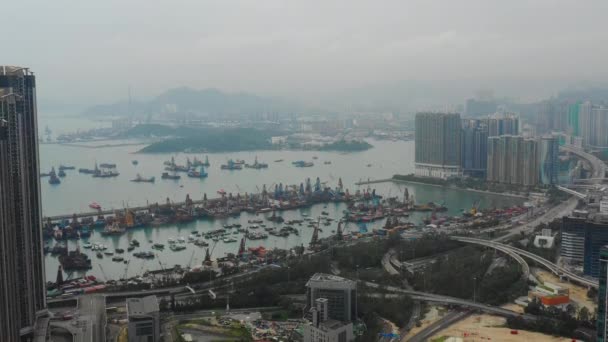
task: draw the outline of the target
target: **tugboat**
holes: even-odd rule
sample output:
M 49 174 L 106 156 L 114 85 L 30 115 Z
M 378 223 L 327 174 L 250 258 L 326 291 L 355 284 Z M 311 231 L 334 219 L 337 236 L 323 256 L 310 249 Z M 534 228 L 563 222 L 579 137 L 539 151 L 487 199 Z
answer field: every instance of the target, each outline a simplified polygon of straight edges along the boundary
M 143 177 L 139 174 L 137 174 L 135 179 L 132 179 L 131 182 L 141 182 L 154 183 L 155 181 L 155 177 L 145 178 Z
M 61 181 L 57 175 L 55 171 L 55 168 L 53 167 L 49 175 L 50 177 L 48 182 L 53 185 L 60 184 L 61 182 Z
M 161 178 L 163 179 L 178 180 L 182 177 L 180 175 L 174 174 L 170 174 L 167 172 L 163 172 Z

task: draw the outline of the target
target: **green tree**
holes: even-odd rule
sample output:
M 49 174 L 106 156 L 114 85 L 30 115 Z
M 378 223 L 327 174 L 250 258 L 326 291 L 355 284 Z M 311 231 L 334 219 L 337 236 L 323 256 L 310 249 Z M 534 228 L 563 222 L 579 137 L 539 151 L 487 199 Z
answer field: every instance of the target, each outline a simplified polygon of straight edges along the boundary
M 578 315 L 578 319 L 581 321 L 588 321 L 589 319 L 589 310 L 584 306 L 579 310 Z

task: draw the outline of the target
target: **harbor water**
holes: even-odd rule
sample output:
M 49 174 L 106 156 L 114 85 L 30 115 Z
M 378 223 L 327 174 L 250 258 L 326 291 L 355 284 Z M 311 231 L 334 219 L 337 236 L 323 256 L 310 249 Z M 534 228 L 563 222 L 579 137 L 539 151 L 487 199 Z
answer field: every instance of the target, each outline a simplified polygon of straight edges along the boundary
M 181 202 L 189 195 L 193 200 L 202 199 L 205 192 L 209 198 L 218 197 L 217 191 L 222 189 L 229 193 L 259 193 L 264 183 L 270 192 L 276 184 L 299 184 L 309 178 L 313 181 L 318 177 L 328 186 L 337 187 L 339 177 L 350 192 L 365 188 L 376 189 L 376 193 L 385 196 L 402 196 L 406 185 L 389 182 L 358 186 L 354 184 L 362 180 L 389 178 L 395 174 L 412 174 L 414 165 L 414 142 L 371 141 L 374 148 L 361 152 L 275 151 L 199 154 L 142 154 L 136 153 L 143 145 L 129 145 L 100 148 L 51 144 L 42 144 L 40 150 L 41 172 L 47 172 L 53 167 L 64 165 L 75 166 L 77 170 L 67 170 L 59 185 L 51 185 L 45 177 L 41 179 L 44 216 L 90 211 L 90 202 L 97 202 L 105 209 L 119 209 L 152 203 Z M 243 214 L 238 217 L 217 220 L 205 219 L 186 224 L 136 228 L 120 236 L 102 236 L 99 229 L 87 239 L 66 241 L 69 251 L 78 248 L 89 255 L 94 267 L 86 273 L 109 279 L 139 275 L 148 270 L 154 270 L 175 265 L 192 266 L 201 264 L 206 249 L 187 242 L 185 250 L 174 252 L 168 248 L 168 239 L 187 238 L 194 230 L 201 233 L 220 228 L 225 224 L 240 223 L 244 227 L 249 226 L 248 220 L 261 219 L 272 214 Z M 522 203 L 520 199 L 408 183 L 407 188 L 418 203 L 437 202 L 448 207 L 447 215 L 455 215 L 479 201 L 482 207 L 502 207 Z M 165 251 L 155 251 L 156 258 L 148 260 L 134 258 L 129 251 L 121 255 L 130 261 L 128 268 L 121 262 L 113 262 L 109 256 L 98 259 L 93 251 L 82 247 L 87 242 L 105 244 L 110 252 L 118 248 L 126 249 L 132 239 L 137 239 L 141 245 L 133 251 L 152 251 L 151 246 L 155 243 L 165 244 Z M 188 177 L 182 172 L 180 180 L 164 180 L 160 177 L 164 167 L 163 162 L 174 157 L 177 164 L 184 165 L 187 157 L 204 160 L 207 154 L 211 165 L 207 170 L 209 177 L 201 179 Z M 287 220 L 307 217 L 316 218 L 324 211 L 335 220 L 328 226 L 321 225 L 320 237 L 330 236 L 335 231 L 346 205 L 342 203 L 330 203 L 279 213 Z M 313 230 L 305 225 L 295 226 L 301 233 L 287 237 L 270 236 L 264 240 L 247 241 L 247 247 L 288 248 L 301 245 L 308 246 Z M 93 168 L 96 163 L 115 163 L 120 176 L 112 178 L 94 178 L 90 175 L 78 173 L 77 168 Z M 231 234 L 238 242 L 208 241 L 214 258 L 237 252 L 242 233 Z M 220 165 L 231 159 L 242 159 L 251 164 L 256 156 L 260 162 L 269 163 L 268 169 L 221 170 Z M 47 279 L 54 279 L 60 261 L 50 254 L 46 256 Z M 350 222 L 345 228 L 346 232 L 377 228 L 385 224 L 383 219 L 363 227 Z M 138 174 L 144 177 L 156 177 L 155 183 L 141 183 L 131 182 Z M 429 213 L 413 213 L 407 220 L 418 224 Z M 301 160 L 314 162 L 314 167 L 296 168 L 291 162 Z M 44 245 L 52 246 L 58 242 L 49 239 Z M 266 226 L 283 226 L 265 220 Z

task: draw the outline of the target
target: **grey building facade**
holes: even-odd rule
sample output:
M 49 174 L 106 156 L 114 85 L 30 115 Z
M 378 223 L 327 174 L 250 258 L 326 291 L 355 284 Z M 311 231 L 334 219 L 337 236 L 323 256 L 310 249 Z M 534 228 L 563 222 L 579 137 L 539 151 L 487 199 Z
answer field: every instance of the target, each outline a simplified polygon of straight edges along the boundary
M 160 312 L 157 297 L 153 295 L 141 298 L 128 298 L 127 301 L 128 329 L 128 342 L 155 342 L 160 341 Z
M 499 183 L 529 186 L 537 185 L 539 180 L 538 157 L 538 141 L 533 139 L 525 139 L 521 136 L 502 135 L 488 138 L 487 159 L 487 181 Z
M 306 285 L 307 289 L 307 305 L 308 309 L 316 307 L 316 299 L 323 298 L 327 300 L 327 310 L 329 317 L 335 320 L 347 322 L 356 318 L 356 283 L 351 280 L 332 275 L 320 273 L 316 273 L 311 278 Z
M 417 113 L 415 120 L 415 174 L 419 176 L 447 179 L 445 178 L 458 177 L 462 175 L 461 162 L 461 122 L 459 114 L 434 113 Z
M 40 190 L 36 96 L 36 84 L 34 75 L 26 68 L 7 66 L 0 66 L 0 252 L 2 256 L 0 260 L 0 332 L 5 341 L 34 341 L 34 335 L 40 335 L 39 327 L 35 324 L 47 316 L 45 282 L 41 228 L 42 224 Z

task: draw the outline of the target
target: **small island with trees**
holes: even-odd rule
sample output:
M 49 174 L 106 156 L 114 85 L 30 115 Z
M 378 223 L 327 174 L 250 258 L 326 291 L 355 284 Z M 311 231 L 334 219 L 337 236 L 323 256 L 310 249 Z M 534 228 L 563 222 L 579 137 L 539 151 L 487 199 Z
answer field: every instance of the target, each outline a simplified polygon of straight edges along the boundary
M 282 148 L 327 151 L 336 151 L 351 152 L 364 151 L 374 147 L 365 141 L 341 140 L 318 146 L 290 143 L 286 145 L 275 145 L 271 143 L 272 137 L 277 136 L 284 136 L 291 133 L 272 129 L 239 128 L 194 127 L 182 126 L 177 127 L 155 124 L 142 124 L 136 126 L 124 133 L 124 138 L 156 138 L 160 140 L 154 142 L 137 152 L 144 153 L 205 152 L 229 152 L 263 150 L 277 150 Z

